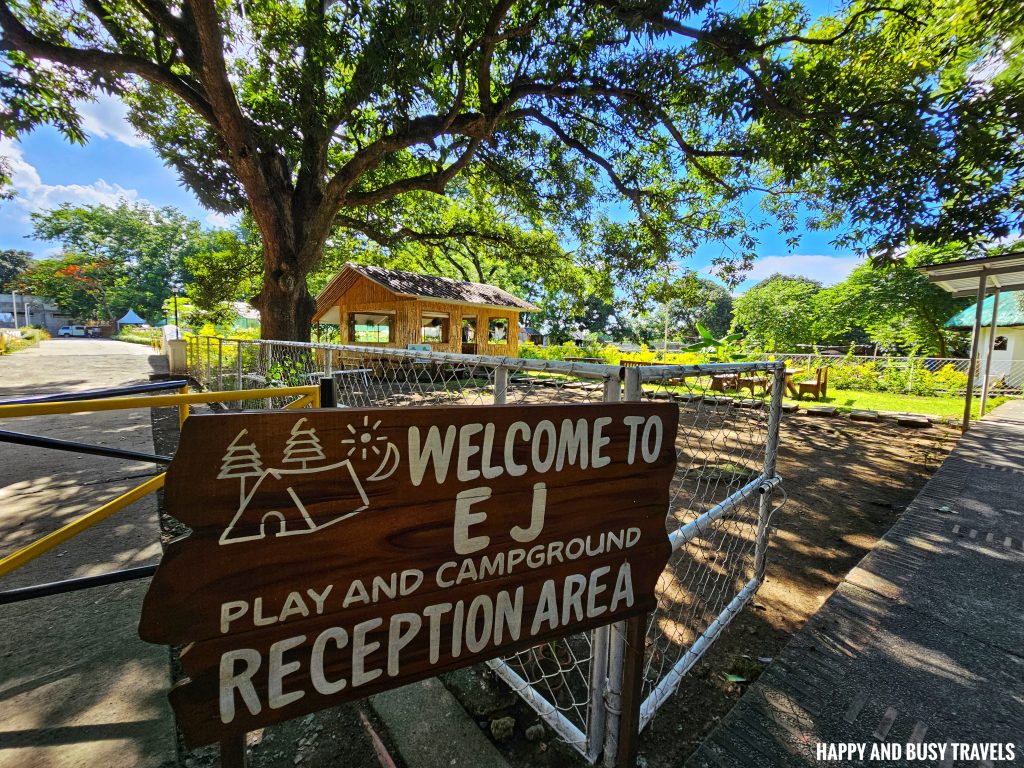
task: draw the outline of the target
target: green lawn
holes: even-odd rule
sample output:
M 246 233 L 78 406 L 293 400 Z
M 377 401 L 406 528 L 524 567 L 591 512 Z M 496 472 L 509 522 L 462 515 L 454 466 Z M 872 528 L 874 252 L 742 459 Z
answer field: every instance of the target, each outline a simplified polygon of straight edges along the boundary
M 819 405 L 832 405 L 844 411 L 855 410 L 886 411 L 901 412 L 944 417 L 962 418 L 963 412 L 963 398 L 935 397 L 884 392 L 872 392 L 829 389 L 829 396 L 819 402 L 808 396 L 798 402 L 787 394 L 784 403 L 798 403 L 804 407 Z M 657 387 L 646 383 L 645 390 L 667 389 L 681 394 L 701 390 L 700 384 L 694 389 L 679 386 Z M 988 397 L 986 413 L 1011 398 L 1004 397 Z M 750 393 L 745 390 L 740 394 L 729 392 L 707 393 L 743 398 L 750 397 Z M 977 418 L 979 412 L 980 398 L 977 394 L 972 401 L 972 415 Z
M 832 405 L 844 410 L 896 411 L 947 417 L 962 417 L 964 405 L 962 398 L 932 397 L 884 392 L 847 391 L 830 389 L 828 397 L 822 400 L 821 404 Z M 1008 399 L 1004 397 L 989 397 L 987 404 L 987 412 Z M 976 396 L 972 403 L 973 416 L 977 416 L 979 412 L 980 398 Z M 806 396 L 800 403 L 805 406 L 816 404 L 812 398 Z M 797 402 L 791 398 L 786 397 L 786 402 Z

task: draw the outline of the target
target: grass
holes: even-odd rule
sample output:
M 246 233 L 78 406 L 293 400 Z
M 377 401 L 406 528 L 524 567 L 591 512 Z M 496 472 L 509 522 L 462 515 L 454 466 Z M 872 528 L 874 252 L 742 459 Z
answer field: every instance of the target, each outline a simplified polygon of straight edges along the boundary
M 900 412 L 949 418 L 962 418 L 964 405 L 961 397 L 926 396 L 886 392 L 868 391 L 836 390 L 829 388 L 829 397 L 816 401 L 809 396 L 798 402 L 787 394 L 783 402 L 796 403 L 803 407 L 819 405 L 832 405 L 843 411 L 860 410 Z M 650 384 L 644 386 L 646 390 L 666 389 L 680 394 L 692 391 L 702 391 L 703 380 L 695 380 L 696 389 L 679 386 L 657 386 Z M 989 396 L 986 406 L 986 413 L 1010 399 L 1004 396 Z M 741 398 L 750 398 L 750 393 L 745 389 L 741 394 L 716 392 L 708 394 Z M 978 417 L 981 393 L 976 393 L 972 401 L 972 415 Z
M 819 404 L 835 406 L 843 410 L 862 410 L 903 412 L 944 417 L 962 417 L 964 406 L 962 398 L 935 397 L 885 392 L 877 392 L 830 390 L 828 397 L 823 399 Z M 989 397 L 986 406 L 987 412 L 1009 399 L 1005 397 Z M 972 411 L 974 416 L 978 416 L 981 396 L 976 396 L 972 402 Z M 811 398 L 804 398 L 800 403 L 805 406 L 818 404 Z M 798 402 L 787 397 L 785 402 Z

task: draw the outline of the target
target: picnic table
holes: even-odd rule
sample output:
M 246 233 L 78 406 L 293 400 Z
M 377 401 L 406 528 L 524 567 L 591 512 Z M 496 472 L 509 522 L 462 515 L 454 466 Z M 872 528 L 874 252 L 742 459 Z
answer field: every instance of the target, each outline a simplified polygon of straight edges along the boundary
M 731 389 L 738 391 L 743 388 L 749 388 L 753 396 L 755 386 L 763 386 L 767 391 L 767 377 L 762 376 L 735 374 L 719 374 L 712 377 L 711 391 L 725 391 Z M 798 395 L 798 390 L 792 378 L 795 374 L 802 373 L 802 369 L 786 368 L 785 373 L 785 385 L 788 392 L 795 397 Z
M 798 397 L 798 390 L 795 383 L 793 382 L 792 378 L 795 374 L 803 372 L 803 369 L 786 368 L 785 371 L 785 385 L 787 390 L 794 397 Z

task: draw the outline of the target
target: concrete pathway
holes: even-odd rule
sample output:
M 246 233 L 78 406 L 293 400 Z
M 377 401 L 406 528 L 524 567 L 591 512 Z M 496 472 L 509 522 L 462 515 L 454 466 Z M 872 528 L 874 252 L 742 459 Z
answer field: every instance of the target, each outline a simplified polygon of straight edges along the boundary
M 175 760 L 174 722 L 165 698 L 170 674 L 168 650 L 141 642 L 137 636 L 138 613 L 146 583 L 137 581 L 8 605 L 0 605 L 0 768 L 84 766 L 161 766 Z M 151 464 L 0 444 L 0 556 L 6 555 L 139 484 L 157 471 Z M 0 399 L 144 382 L 163 362 L 149 347 L 99 339 L 54 339 L 35 348 L 0 358 Z M 154 497 L 150 496 L 0 580 L 0 590 L 88 575 L 154 562 L 159 558 L 159 530 Z M 153 451 L 149 409 L 0 420 L 0 428 L 147 452 Z
M 818 743 L 849 743 L 872 745 L 899 745 L 905 754 L 907 743 L 1015 744 L 1013 760 L 1005 746 L 995 752 L 968 751 L 953 761 L 952 747 L 922 765 L 957 766 L 1024 765 L 1024 401 L 1002 404 L 968 432 L 896 524 L 854 570 L 688 761 L 687 766 L 819 766 Z M 876 761 L 870 765 L 910 766 L 906 758 Z M 830 764 L 854 765 L 867 764 L 854 757 Z

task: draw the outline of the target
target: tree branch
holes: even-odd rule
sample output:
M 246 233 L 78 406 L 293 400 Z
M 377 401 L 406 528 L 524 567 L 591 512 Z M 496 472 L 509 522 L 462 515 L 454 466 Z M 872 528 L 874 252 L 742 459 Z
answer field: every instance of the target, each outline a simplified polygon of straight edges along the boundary
M 496 45 L 499 41 L 498 31 L 502 22 L 513 4 L 514 0 L 498 0 L 488 20 L 483 37 L 480 44 L 480 60 L 478 70 L 478 93 L 481 111 L 485 114 L 492 114 L 495 106 L 491 98 L 491 66 Z
M 747 50 L 763 53 L 769 49 L 794 42 L 809 46 L 816 45 L 824 46 L 833 45 L 851 34 L 854 30 L 857 22 L 865 16 L 885 12 L 893 13 L 902 17 L 914 25 L 919 25 L 920 21 L 901 8 L 886 6 L 875 6 L 859 10 L 851 16 L 840 32 L 831 37 L 817 38 L 800 35 L 787 35 L 778 37 L 757 45 L 749 47 Z
M 155 85 L 166 88 L 184 101 L 205 120 L 212 125 L 216 125 L 216 116 L 210 103 L 202 92 L 201 86 L 196 82 L 178 75 L 142 57 L 113 53 L 96 48 L 75 48 L 49 42 L 35 35 L 14 16 L 6 0 L 0 0 L 0 26 L 4 33 L 4 39 L 0 44 L 0 49 L 19 50 L 33 59 L 44 59 L 87 72 L 102 72 L 113 75 L 136 75 Z
M 627 186 L 608 159 L 587 147 L 580 141 L 570 135 L 556 122 L 546 116 L 538 110 L 525 109 L 520 112 L 551 130 L 563 144 L 577 152 L 603 169 L 619 193 L 631 201 L 640 217 L 647 218 L 641 201 L 646 194 L 641 190 Z

